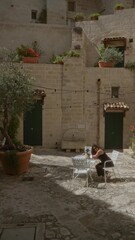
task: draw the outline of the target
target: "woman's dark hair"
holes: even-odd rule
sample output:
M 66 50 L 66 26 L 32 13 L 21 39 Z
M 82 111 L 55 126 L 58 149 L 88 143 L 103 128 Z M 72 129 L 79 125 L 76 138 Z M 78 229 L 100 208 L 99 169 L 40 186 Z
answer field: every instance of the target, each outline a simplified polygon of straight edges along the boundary
M 95 154 L 97 152 L 94 150 L 98 148 L 99 150 L 99 146 L 95 144 L 93 144 L 92 147 L 92 154 Z

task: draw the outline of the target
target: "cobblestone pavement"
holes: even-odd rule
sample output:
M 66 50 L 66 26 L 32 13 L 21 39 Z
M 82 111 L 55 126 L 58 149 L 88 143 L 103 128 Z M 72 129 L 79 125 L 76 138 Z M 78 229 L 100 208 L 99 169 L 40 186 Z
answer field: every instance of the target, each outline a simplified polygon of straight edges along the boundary
M 6 176 L 0 167 L 0 229 L 3 224 L 15 224 L 19 225 L 29 223 L 41 223 L 45 226 L 43 234 L 45 240 L 135 240 L 135 160 L 129 156 L 122 153 L 119 155 L 118 165 L 122 179 L 110 177 L 111 178 L 105 187 L 103 180 L 96 176 L 95 169 L 93 171 L 94 185 L 89 184 L 88 188 L 84 187 L 85 183 L 85 178 L 81 177 L 81 178 L 72 179 L 72 164 L 71 157 L 78 154 L 73 153 L 69 153 L 53 150 L 35 152 L 32 156 L 28 173 L 18 177 L 16 176 Z

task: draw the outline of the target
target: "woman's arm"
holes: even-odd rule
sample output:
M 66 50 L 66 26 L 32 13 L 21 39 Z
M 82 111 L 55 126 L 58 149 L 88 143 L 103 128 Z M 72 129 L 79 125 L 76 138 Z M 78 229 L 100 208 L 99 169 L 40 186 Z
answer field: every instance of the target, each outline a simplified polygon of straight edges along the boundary
M 95 154 L 91 156 L 95 159 L 99 159 L 97 158 L 105 152 L 101 149 L 99 149 L 96 154 Z

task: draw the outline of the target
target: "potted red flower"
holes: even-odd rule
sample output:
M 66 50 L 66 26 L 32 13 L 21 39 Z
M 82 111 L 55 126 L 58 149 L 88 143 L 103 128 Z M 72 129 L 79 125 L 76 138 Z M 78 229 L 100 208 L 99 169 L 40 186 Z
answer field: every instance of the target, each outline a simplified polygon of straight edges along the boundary
M 41 51 L 38 46 L 37 42 L 36 41 L 32 43 L 32 47 L 27 46 L 22 44 L 21 46 L 16 48 L 14 59 L 16 61 L 23 61 L 25 63 L 38 63 L 39 59 L 41 55 Z

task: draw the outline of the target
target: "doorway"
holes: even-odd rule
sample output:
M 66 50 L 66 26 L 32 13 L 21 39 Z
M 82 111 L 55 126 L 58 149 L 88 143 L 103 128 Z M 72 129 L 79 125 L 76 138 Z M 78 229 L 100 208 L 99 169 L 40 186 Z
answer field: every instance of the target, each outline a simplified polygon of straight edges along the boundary
M 31 111 L 26 112 L 24 116 L 23 127 L 24 144 L 34 146 L 42 146 L 42 102 L 41 100 L 37 100 L 34 104 L 34 105 L 31 110 Z
M 124 116 L 123 112 L 106 112 L 105 115 L 105 149 L 122 149 L 123 147 L 123 116 Z

